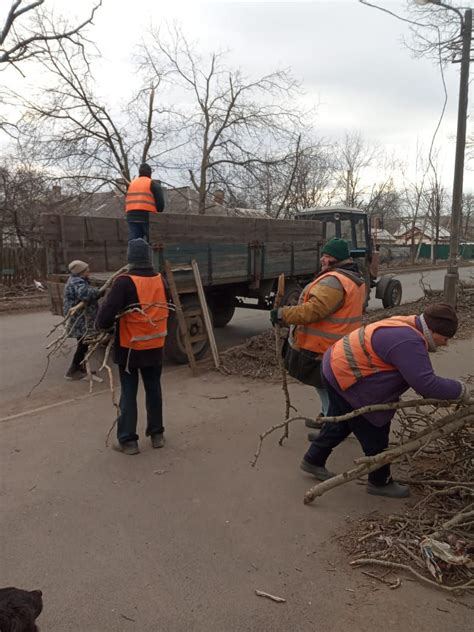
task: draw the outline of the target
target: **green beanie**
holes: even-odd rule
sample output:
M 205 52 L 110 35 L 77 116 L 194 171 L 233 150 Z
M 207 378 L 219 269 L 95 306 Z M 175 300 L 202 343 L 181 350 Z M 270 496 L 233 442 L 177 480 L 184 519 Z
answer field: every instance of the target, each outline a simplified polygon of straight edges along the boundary
M 333 238 L 325 244 L 322 250 L 322 254 L 327 254 L 335 258 L 339 261 L 341 261 L 349 258 L 350 256 L 348 245 L 346 241 L 342 239 L 337 238 Z

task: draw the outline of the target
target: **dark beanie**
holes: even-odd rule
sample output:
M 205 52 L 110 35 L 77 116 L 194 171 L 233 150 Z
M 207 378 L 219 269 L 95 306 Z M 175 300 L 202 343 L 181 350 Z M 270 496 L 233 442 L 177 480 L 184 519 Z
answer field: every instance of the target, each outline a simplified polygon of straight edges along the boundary
M 339 261 L 341 261 L 349 258 L 350 256 L 348 245 L 346 241 L 342 239 L 337 238 L 333 238 L 325 244 L 322 250 L 322 254 L 327 254 L 335 258 Z
M 139 176 L 146 176 L 151 177 L 152 171 L 150 165 L 146 163 L 142 163 L 139 168 Z
M 130 267 L 137 268 L 141 268 L 152 267 L 152 251 L 148 243 L 142 238 L 129 240 L 128 244 L 127 257 Z
M 427 305 L 423 313 L 426 324 L 431 331 L 450 338 L 454 336 L 458 327 L 458 319 L 454 308 L 448 304 L 442 303 Z

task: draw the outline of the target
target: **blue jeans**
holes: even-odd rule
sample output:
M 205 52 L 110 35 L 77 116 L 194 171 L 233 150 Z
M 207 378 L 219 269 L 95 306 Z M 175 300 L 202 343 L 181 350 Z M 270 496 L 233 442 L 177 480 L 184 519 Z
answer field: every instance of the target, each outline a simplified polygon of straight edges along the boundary
M 129 241 L 133 239 L 141 238 L 148 242 L 149 242 L 149 222 L 135 222 L 126 220 L 128 221 L 129 234 L 128 239 Z
M 120 411 L 117 421 L 117 439 L 121 443 L 138 440 L 137 427 L 138 412 L 137 407 L 137 396 L 140 371 L 145 391 L 147 418 L 146 436 L 164 433 L 162 414 L 162 395 L 160 382 L 162 367 L 161 363 L 152 367 L 130 368 L 128 373 L 123 366 L 118 365 L 121 385 L 121 393 L 119 405 Z
M 315 387 L 320 399 L 321 403 L 321 413 L 323 416 L 327 416 L 327 414 L 329 406 L 329 398 L 327 390 L 322 388 L 316 387 Z

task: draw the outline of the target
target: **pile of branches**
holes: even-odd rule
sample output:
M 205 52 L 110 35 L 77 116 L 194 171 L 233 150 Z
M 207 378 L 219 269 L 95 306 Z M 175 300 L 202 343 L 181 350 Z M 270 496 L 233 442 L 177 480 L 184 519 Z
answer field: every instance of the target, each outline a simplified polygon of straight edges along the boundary
M 220 354 L 221 358 L 221 366 L 219 370 L 227 375 L 236 375 L 253 378 L 264 379 L 279 379 L 280 375 L 280 367 L 275 352 L 275 335 L 273 329 L 269 329 L 263 333 L 250 338 L 243 344 L 232 348 Z
M 380 567 L 385 572 L 384 576 L 362 572 L 394 588 L 401 582 L 392 575 L 401 572 L 407 573 L 423 583 L 430 584 L 451 592 L 474 591 L 474 403 L 467 406 L 458 407 L 447 415 L 435 406 L 424 409 L 401 409 L 398 414 L 399 427 L 398 433 L 399 445 L 382 454 L 398 451 L 401 457 L 397 480 L 410 486 L 415 499 L 405 510 L 386 516 L 373 515 L 350 523 L 350 529 L 338 540 L 351 557 L 351 565 Z M 422 440 L 417 451 L 403 452 L 404 447 L 415 444 L 421 435 Z M 369 462 L 367 458 L 355 461 Z

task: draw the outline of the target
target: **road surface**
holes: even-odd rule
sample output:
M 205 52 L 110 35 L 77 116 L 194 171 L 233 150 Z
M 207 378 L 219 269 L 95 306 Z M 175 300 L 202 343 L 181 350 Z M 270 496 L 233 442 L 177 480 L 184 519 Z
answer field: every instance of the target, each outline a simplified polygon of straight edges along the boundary
M 350 522 L 370 512 L 398 512 L 407 503 L 367 495 L 363 485 L 354 482 L 333 492 L 306 508 L 301 500 L 314 481 L 297 468 L 306 445 L 304 426 L 294 426 L 283 448 L 269 437 L 256 470 L 249 466 L 259 434 L 283 418 L 283 396 L 279 385 L 225 376 L 212 372 L 192 378 L 187 367 L 167 366 L 163 378 L 167 446 L 154 451 L 143 437 L 139 456 L 129 458 L 105 447 L 104 440 L 115 414 L 108 390 L 100 386 L 89 396 L 87 384 L 66 382 L 62 377 L 68 358 L 55 359 L 43 383 L 28 400 L 24 397 L 44 367 L 44 336 L 58 319 L 45 312 L 0 317 L 2 366 L 0 400 L 2 407 L 0 451 L 0 585 L 44 590 L 44 610 L 38 622 L 46 632 L 348 632 L 361 632 L 371 628 L 392 632 L 413 628 L 420 632 L 465 632 L 471 613 L 448 595 L 403 579 L 401 588 L 394 591 L 350 568 L 336 538 L 352 527 Z M 268 314 L 239 309 L 234 322 L 218 334 L 221 347 L 233 344 L 268 327 Z M 470 346 L 463 340 L 433 357 L 442 375 L 460 377 L 471 370 Z M 320 411 L 313 388 L 290 384 L 291 397 L 303 415 L 313 416 Z M 333 455 L 330 467 L 341 472 L 360 454 L 358 444 L 350 438 Z M 275 603 L 255 596 L 256 589 L 284 597 L 287 603 Z M 416 280 L 410 277 L 404 285 L 416 294 Z M 143 435 L 143 401 L 140 395 L 140 431 Z M 23 410 L 30 413 L 5 420 Z

